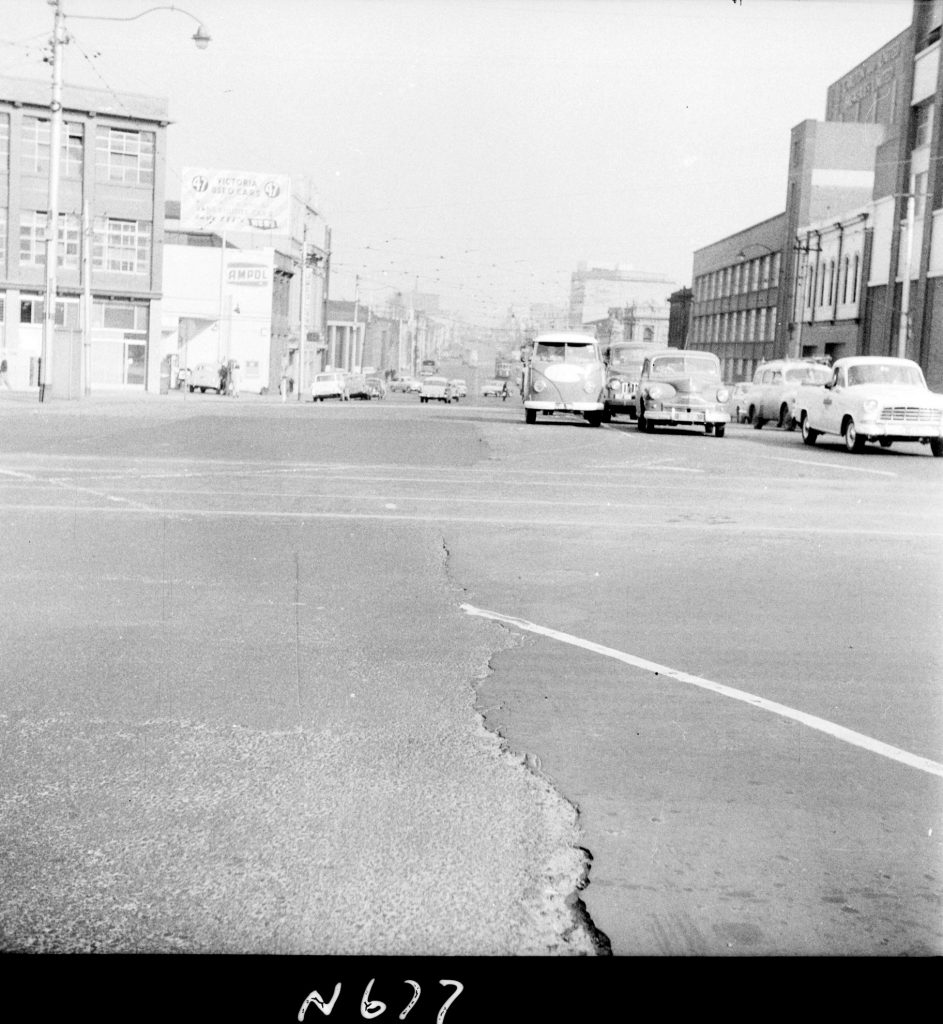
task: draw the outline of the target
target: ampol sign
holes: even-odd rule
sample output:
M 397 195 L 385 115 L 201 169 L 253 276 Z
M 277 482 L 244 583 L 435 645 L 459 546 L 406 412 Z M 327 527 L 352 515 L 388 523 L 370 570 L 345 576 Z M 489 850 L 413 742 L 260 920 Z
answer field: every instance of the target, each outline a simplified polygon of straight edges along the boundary
M 189 167 L 182 170 L 181 205 L 181 227 L 185 230 L 232 232 L 246 232 L 265 231 L 281 235 L 290 234 L 291 189 L 289 176 L 227 170 L 215 170 Z

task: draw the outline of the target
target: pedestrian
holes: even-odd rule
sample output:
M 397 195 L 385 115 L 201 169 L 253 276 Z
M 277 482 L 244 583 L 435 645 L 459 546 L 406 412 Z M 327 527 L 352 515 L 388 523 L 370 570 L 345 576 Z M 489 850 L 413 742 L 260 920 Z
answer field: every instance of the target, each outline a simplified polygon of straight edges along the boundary
M 226 363 L 221 363 L 219 371 L 219 386 L 218 393 L 221 395 L 226 395 L 228 388 L 228 367 Z
M 279 387 L 282 403 L 286 402 L 288 391 L 288 379 L 286 373 L 283 371 L 280 381 L 280 389 Z
M 11 386 L 8 380 L 8 363 L 6 358 L 3 358 L 0 362 L 0 381 L 8 390 L 12 390 Z
M 230 392 L 232 396 L 238 398 L 240 393 L 240 364 L 234 360 L 231 364 L 229 377 L 230 385 Z

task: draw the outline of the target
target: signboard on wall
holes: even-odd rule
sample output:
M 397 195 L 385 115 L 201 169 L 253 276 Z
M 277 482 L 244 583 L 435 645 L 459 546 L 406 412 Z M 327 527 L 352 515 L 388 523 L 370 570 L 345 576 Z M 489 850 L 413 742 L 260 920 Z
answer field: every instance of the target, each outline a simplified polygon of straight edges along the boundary
M 186 230 L 229 232 L 254 232 L 263 231 L 278 235 L 290 235 L 291 185 L 289 176 L 241 171 L 188 167 L 182 170 L 181 201 L 181 229 Z

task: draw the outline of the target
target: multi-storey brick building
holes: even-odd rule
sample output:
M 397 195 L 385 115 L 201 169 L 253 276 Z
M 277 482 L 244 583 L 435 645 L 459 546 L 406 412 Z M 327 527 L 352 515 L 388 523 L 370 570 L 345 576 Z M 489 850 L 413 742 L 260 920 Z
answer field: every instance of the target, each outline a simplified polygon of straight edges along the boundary
M 51 344 L 52 394 L 71 397 L 92 389 L 117 388 L 158 390 L 160 373 L 160 328 L 161 264 L 159 245 L 163 232 L 166 102 L 160 98 L 65 87 L 63 94 L 63 124 L 60 164 L 56 329 Z M 50 153 L 49 84 L 39 81 L 0 77 L 0 357 L 7 360 L 11 385 L 22 390 L 37 385 L 42 343 Z

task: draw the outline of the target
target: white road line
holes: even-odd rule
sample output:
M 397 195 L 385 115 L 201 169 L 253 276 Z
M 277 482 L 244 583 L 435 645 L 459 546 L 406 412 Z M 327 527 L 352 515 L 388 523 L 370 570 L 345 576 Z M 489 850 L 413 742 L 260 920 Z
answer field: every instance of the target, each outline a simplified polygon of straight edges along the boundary
M 699 687 L 796 721 L 818 731 L 929 774 L 943 778 L 943 764 L 908 752 L 821 718 L 725 685 L 683 672 L 565 633 L 512 616 L 475 607 L 469 604 L 461 604 L 461 608 L 468 614 L 506 623 L 525 631 L 545 636 L 681 682 Z
M 773 456 L 768 457 L 774 461 L 782 461 L 814 468 L 818 467 L 844 470 L 850 472 L 855 472 L 896 478 L 899 474 L 889 471 L 884 471 L 849 465 L 840 463 L 836 464 L 816 462 L 806 459 L 797 459 Z

